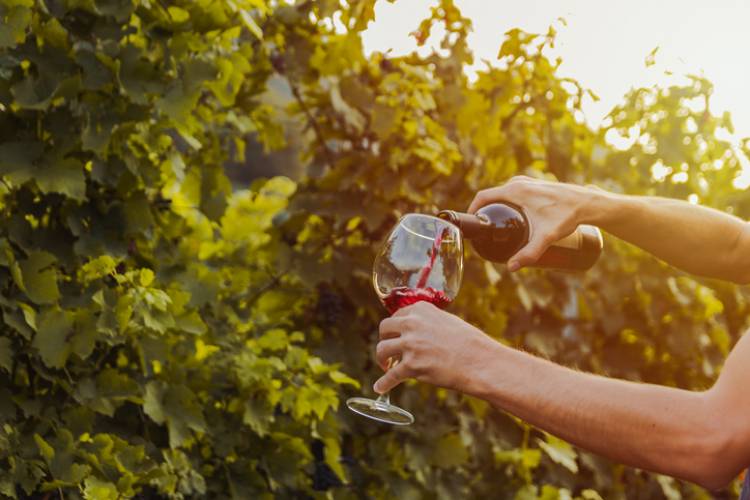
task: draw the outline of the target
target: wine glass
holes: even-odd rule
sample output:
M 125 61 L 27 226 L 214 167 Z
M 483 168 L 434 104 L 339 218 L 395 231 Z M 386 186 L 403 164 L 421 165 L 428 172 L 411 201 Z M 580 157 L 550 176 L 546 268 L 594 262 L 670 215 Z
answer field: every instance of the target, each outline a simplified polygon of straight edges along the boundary
M 459 291 L 463 270 L 463 253 L 462 240 L 459 228 L 453 224 L 437 217 L 419 214 L 407 214 L 399 220 L 375 258 L 373 269 L 373 286 L 378 297 L 390 314 L 405 306 L 421 301 L 428 301 L 441 308 L 448 307 Z M 409 425 L 415 421 L 411 413 L 391 403 L 387 392 L 376 399 L 357 397 L 347 399 L 347 406 L 354 412 L 381 422 L 397 425 Z M 389 369 L 399 362 L 392 357 L 387 365 Z

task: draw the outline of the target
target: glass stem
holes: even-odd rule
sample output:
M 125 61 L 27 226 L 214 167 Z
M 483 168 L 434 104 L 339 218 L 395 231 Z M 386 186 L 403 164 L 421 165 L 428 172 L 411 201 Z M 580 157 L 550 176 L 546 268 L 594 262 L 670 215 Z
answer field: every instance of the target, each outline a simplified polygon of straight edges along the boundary
M 390 403 L 389 392 L 387 392 L 379 395 L 376 400 L 376 403 L 380 403 L 386 405 L 390 405 Z
M 376 402 L 381 403 L 386 405 L 390 405 L 390 401 L 389 392 L 381 394 L 377 397 Z M 393 357 L 389 357 L 387 365 L 387 371 L 394 367 L 398 363 L 398 359 Z

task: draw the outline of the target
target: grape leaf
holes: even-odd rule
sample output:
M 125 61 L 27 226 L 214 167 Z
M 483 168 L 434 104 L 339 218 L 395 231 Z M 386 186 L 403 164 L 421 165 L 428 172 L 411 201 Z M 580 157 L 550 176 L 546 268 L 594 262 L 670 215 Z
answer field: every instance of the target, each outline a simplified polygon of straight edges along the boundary
M 56 259 L 52 254 L 42 251 L 36 251 L 29 254 L 27 258 L 20 262 L 20 275 L 16 277 L 16 283 L 21 289 L 25 291 L 28 297 L 36 304 L 49 304 L 59 300 L 60 294 L 57 284 L 57 273 L 54 267 Z
M 55 368 L 62 368 L 65 364 L 71 349 L 68 338 L 72 330 L 74 319 L 73 313 L 66 311 L 55 309 L 47 309 L 40 313 L 38 317 L 38 329 L 32 344 L 39 352 L 45 364 L 50 367 Z

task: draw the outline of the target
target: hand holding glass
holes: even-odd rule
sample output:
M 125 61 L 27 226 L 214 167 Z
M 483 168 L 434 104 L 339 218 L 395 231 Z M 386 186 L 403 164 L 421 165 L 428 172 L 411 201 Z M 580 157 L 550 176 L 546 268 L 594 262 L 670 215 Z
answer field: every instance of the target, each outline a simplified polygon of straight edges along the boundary
M 373 285 L 379 298 L 391 315 L 399 309 L 420 301 L 428 301 L 441 308 L 447 307 L 457 295 L 462 280 L 463 260 L 462 240 L 458 227 L 439 218 L 420 214 L 408 214 L 402 218 L 391 232 L 375 259 L 373 270 Z M 350 398 L 346 403 L 352 411 L 378 421 L 398 425 L 408 425 L 414 422 L 414 418 L 409 412 L 390 403 L 389 395 L 385 393 L 374 400 L 362 397 Z M 389 368 L 399 362 L 391 358 Z

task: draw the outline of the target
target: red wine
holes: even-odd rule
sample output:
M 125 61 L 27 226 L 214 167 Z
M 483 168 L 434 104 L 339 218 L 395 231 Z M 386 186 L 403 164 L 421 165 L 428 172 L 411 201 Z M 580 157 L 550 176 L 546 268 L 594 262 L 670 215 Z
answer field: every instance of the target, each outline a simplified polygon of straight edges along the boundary
M 449 233 L 448 229 L 443 229 L 436 237 L 430 251 L 429 259 L 427 263 L 420 272 L 415 288 L 405 287 L 400 287 L 394 288 L 383 300 L 383 304 L 391 315 L 401 308 L 408 306 L 420 301 L 430 302 L 440 308 L 445 308 L 451 303 L 451 299 L 443 291 L 425 286 L 438 256 L 443 239 Z
M 443 291 L 437 290 L 431 287 L 423 288 L 398 287 L 393 289 L 383 300 L 384 305 L 391 315 L 392 314 L 404 307 L 423 301 L 429 302 L 442 309 L 448 306 L 452 301 Z
M 528 220 L 521 208 L 509 203 L 494 203 L 481 208 L 474 214 L 469 214 L 450 211 L 441 211 L 437 216 L 458 226 L 461 230 L 464 237 L 472 241 L 472 245 L 478 254 L 488 260 L 496 262 L 505 262 L 528 243 L 530 228 Z M 552 244 L 533 266 L 570 270 L 587 270 L 595 264 L 602 252 L 602 236 L 598 228 L 582 224 L 570 235 Z

